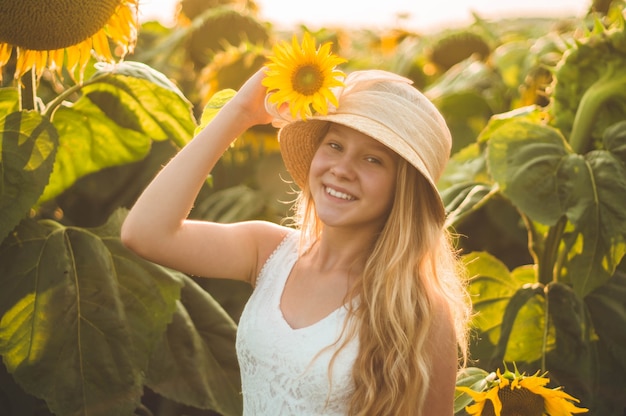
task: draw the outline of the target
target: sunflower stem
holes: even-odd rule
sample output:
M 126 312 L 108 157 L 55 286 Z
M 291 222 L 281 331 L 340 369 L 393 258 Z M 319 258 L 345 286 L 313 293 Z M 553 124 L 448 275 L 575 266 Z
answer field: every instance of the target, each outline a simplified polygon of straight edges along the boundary
M 539 283 L 546 285 L 558 279 L 558 270 L 556 270 L 555 266 L 557 262 L 558 254 L 562 236 L 568 219 L 564 216 L 558 220 L 556 224 L 550 227 L 545 240 L 544 250 L 539 260 L 538 269 L 538 277 Z
M 546 372 L 546 364 L 547 348 L 549 324 L 549 292 L 551 285 L 549 284 L 545 286 L 544 291 L 545 304 L 544 313 L 544 324 L 542 342 L 541 353 L 541 372 L 544 373 Z
M 66 90 L 60 94 L 45 107 L 43 114 L 52 120 L 55 112 L 67 98 L 77 92 L 84 87 L 98 82 L 111 75 L 108 72 L 99 76 L 97 76 L 85 82 L 74 85 Z

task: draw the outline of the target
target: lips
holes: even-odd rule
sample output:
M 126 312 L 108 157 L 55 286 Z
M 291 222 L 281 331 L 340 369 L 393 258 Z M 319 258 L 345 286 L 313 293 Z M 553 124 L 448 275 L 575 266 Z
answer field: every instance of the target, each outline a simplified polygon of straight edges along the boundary
M 336 198 L 342 199 L 347 201 L 351 201 L 356 199 L 355 197 L 351 195 L 344 192 L 339 191 L 335 189 L 325 186 L 325 192 L 330 195 Z

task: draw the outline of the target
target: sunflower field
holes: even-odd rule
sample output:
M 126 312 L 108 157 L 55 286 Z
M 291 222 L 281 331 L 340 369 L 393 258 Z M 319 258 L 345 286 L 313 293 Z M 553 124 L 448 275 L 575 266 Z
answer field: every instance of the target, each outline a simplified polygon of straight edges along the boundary
M 624 416 L 626 407 L 626 1 L 590 1 L 588 14 L 561 19 L 533 18 L 487 20 L 475 15 L 472 25 L 419 34 L 401 26 L 384 30 L 296 27 L 287 32 L 261 20 L 253 0 L 181 0 L 175 26 L 166 27 L 157 22 L 137 23 L 138 0 L 4 0 L 0 6 L 0 296 L 0 416 L 137 415 L 240 415 L 242 411 L 239 374 L 234 345 L 237 321 L 251 288 L 241 283 L 189 276 L 142 260 L 123 246 L 118 235 L 125 214 L 154 175 L 258 68 L 265 64 L 273 44 L 309 33 L 319 43 L 331 42 L 334 53 L 346 59 L 342 71 L 381 68 L 409 77 L 443 112 L 454 137 L 451 161 L 439 185 L 467 270 L 474 311 L 470 364 L 457 378 L 456 415 L 495 415 L 562 416 L 585 412 L 595 416 Z M 274 127 L 261 125 L 248 131 L 228 150 L 200 193 L 190 216 L 220 222 L 261 219 L 278 222 L 288 214 L 294 194 L 281 161 Z

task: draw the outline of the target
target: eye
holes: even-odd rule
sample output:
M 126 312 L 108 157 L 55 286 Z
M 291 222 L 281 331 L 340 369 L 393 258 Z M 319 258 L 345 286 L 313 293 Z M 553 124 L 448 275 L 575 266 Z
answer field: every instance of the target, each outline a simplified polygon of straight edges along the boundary
M 327 145 L 331 148 L 335 150 L 341 150 L 341 146 L 338 143 L 334 142 L 328 142 Z
M 382 164 L 382 161 L 379 159 L 375 157 L 370 156 L 365 158 L 365 160 L 368 162 L 378 164 Z

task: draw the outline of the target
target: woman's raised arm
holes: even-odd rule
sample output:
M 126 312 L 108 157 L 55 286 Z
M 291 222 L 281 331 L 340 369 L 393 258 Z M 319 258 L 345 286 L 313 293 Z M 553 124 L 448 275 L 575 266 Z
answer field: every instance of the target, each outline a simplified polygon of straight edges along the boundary
M 212 121 L 162 169 L 137 200 L 122 226 L 121 239 L 126 246 L 148 260 L 191 274 L 201 276 L 228 278 L 251 281 L 264 261 L 285 234 L 286 230 L 278 225 L 259 221 L 230 224 L 220 224 L 187 219 L 199 190 L 219 159 L 234 139 L 254 125 L 270 123 L 271 119 L 265 109 L 264 103 L 266 88 L 260 84 L 265 74 L 263 69 L 252 76 L 232 99 L 223 107 Z

